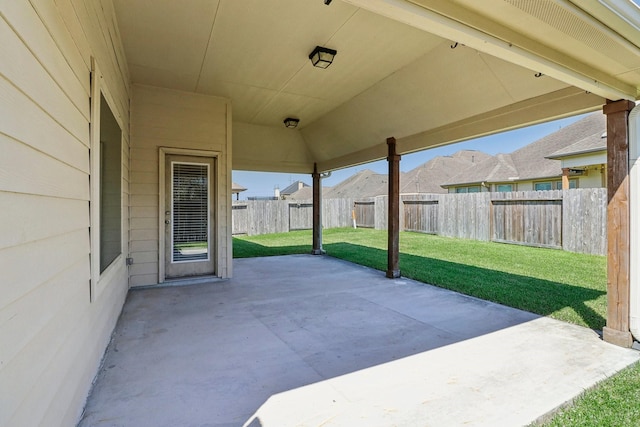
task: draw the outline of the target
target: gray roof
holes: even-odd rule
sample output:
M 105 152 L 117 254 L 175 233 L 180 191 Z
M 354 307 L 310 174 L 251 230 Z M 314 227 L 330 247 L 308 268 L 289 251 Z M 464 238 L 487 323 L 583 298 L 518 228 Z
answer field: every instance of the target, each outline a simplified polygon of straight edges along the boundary
M 567 148 L 576 142 L 595 137 L 600 138 L 606 127 L 606 117 L 601 113 L 593 113 L 559 130 L 517 150 L 510 154 L 501 154 L 486 160 L 468 169 L 464 170 L 449 180 L 444 186 L 475 184 L 483 182 L 506 182 L 514 180 L 525 180 L 557 177 L 562 175 L 560 161 L 546 158 L 559 151 Z
M 588 136 L 577 142 L 555 152 L 546 157 L 553 159 L 560 159 L 565 157 L 596 152 L 605 151 L 607 150 L 607 144 L 606 131 L 600 135 L 596 134 Z
M 401 177 L 400 188 L 400 193 L 447 193 L 441 185 L 446 182 L 462 170 L 482 162 L 491 157 L 490 155 L 476 150 L 461 150 L 450 156 L 440 156 L 436 157 L 406 173 Z
M 385 174 L 379 174 L 367 169 L 365 169 L 355 174 L 329 189 L 323 194 L 323 198 L 349 198 L 372 197 L 387 194 L 388 188 L 388 176 Z
M 313 187 L 309 186 L 306 186 L 293 193 L 286 198 L 289 200 L 308 200 L 313 198 Z M 325 192 L 329 191 L 331 187 L 323 187 L 323 199 Z
M 285 195 L 290 195 L 296 192 L 300 189 L 305 187 L 309 187 L 310 186 L 301 181 L 295 181 L 284 189 L 280 191 L 280 194 L 284 196 Z

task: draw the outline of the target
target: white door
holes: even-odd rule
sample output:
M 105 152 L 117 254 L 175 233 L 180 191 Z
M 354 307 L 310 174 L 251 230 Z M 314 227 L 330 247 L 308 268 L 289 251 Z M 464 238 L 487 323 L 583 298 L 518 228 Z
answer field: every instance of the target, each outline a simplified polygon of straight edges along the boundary
M 215 164 L 213 158 L 167 155 L 165 159 L 165 275 L 167 279 L 191 276 L 210 275 L 215 273 L 214 257 L 215 241 L 213 234 L 215 229 L 214 202 L 215 198 L 214 189 Z

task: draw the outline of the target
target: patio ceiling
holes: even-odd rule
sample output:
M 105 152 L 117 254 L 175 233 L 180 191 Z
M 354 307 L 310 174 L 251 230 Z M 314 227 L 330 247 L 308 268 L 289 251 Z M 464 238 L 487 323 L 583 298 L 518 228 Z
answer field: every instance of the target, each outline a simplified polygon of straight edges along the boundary
M 321 0 L 189 0 L 115 0 L 116 15 L 133 82 L 229 98 L 233 106 L 233 169 L 311 172 L 315 161 L 322 172 L 386 157 L 386 137 L 397 137 L 400 154 L 601 108 L 606 99 L 637 99 L 640 82 L 640 9 L 625 0 L 539 0 L 535 2 L 518 0 L 335 0 L 328 6 Z M 335 61 L 327 70 L 312 67 L 307 55 L 317 44 L 338 50 Z M 285 129 L 282 122 L 288 115 L 301 119 L 297 130 Z

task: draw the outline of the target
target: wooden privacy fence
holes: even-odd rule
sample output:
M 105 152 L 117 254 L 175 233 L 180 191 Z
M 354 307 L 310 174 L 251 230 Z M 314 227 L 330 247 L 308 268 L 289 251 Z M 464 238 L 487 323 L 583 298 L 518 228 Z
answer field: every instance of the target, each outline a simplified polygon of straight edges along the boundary
M 401 195 L 401 205 L 400 226 L 402 230 L 461 238 L 555 248 L 576 252 L 606 255 L 606 210 L 607 196 L 606 189 L 587 189 L 494 193 L 443 194 L 427 194 Z M 233 234 L 264 234 L 312 228 L 312 201 L 283 201 L 261 201 L 233 202 Z M 386 196 L 364 199 L 323 199 L 323 228 L 352 227 L 352 210 L 356 213 L 356 226 L 386 230 L 388 200 Z
M 375 220 L 376 214 L 375 207 L 375 200 L 369 201 L 354 201 L 354 207 L 356 222 L 357 227 L 370 228 L 375 228 Z
M 311 201 L 269 200 L 253 200 L 249 201 L 234 201 L 232 205 L 232 235 L 254 235 L 286 232 L 296 230 L 311 229 L 313 208 Z M 354 203 L 354 199 L 331 199 L 323 201 L 323 228 L 330 228 L 347 227 L 352 225 L 352 211 Z

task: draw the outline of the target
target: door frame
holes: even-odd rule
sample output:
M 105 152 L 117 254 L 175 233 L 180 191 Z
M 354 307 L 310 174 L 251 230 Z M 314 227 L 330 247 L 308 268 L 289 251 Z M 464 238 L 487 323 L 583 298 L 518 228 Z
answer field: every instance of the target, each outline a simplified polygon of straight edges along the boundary
M 222 194 L 220 186 L 224 184 L 219 176 L 219 169 L 218 160 L 222 155 L 220 151 L 215 151 L 168 147 L 159 147 L 159 192 L 158 215 L 158 283 L 164 283 L 166 278 L 165 273 L 165 213 L 165 202 L 167 197 L 165 187 L 165 174 L 166 170 L 165 163 L 167 155 L 176 155 L 207 158 L 213 160 L 214 166 L 211 176 L 214 180 L 214 185 L 211 189 L 211 209 L 213 213 L 214 220 L 210 228 L 211 232 L 215 235 L 214 239 L 210 242 L 212 248 L 214 269 L 215 275 L 219 275 L 219 249 L 223 246 L 220 240 L 219 223 L 219 212 L 218 195 Z

